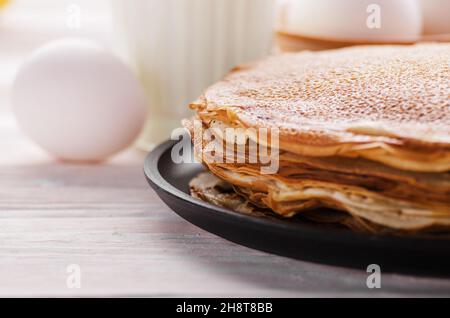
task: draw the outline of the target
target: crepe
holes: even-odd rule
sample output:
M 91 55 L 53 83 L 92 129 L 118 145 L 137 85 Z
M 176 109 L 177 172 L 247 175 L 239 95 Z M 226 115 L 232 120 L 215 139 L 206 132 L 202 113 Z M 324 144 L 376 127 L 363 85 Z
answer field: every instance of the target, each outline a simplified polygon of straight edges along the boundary
M 237 189 L 229 183 L 217 177 L 210 172 L 203 172 L 190 181 L 189 185 L 191 194 L 193 197 L 218 206 L 227 208 L 239 213 L 253 217 L 272 220 L 287 220 L 267 208 L 260 207 L 250 201 Z M 314 226 L 318 226 L 324 229 L 339 229 L 346 228 L 359 233 L 373 234 L 398 235 L 403 236 L 412 234 L 411 231 L 400 231 L 380 226 L 362 218 L 329 209 L 318 209 L 314 210 L 306 210 L 294 217 L 287 219 L 291 222 L 300 223 L 307 223 Z M 414 235 L 429 239 L 450 239 L 449 234 L 441 229 L 430 229 L 430 231 L 414 232 Z
M 202 120 L 216 119 L 230 125 L 245 127 L 274 127 L 280 130 L 280 140 L 281 148 L 297 154 L 311 156 L 333 156 L 362 157 L 401 169 L 416 171 L 443 172 L 450 170 L 450 44 L 425 44 L 413 46 L 363 46 L 316 53 L 308 52 L 275 56 L 256 63 L 238 67 L 222 81 L 209 88 L 199 100 L 191 104 Z
M 228 183 L 207 172 L 203 172 L 196 177 L 189 183 L 191 195 L 196 198 L 212 204 L 230 209 L 242 214 L 258 218 L 276 220 L 283 220 L 283 218 L 273 212 L 269 209 L 259 207 L 248 200 L 242 195 L 238 194 L 230 183 Z M 294 222 L 311 222 L 317 225 L 324 225 L 330 228 L 336 228 L 345 227 L 353 230 L 357 232 L 368 233 L 375 233 L 380 231 L 380 228 L 375 225 L 358 218 L 350 217 L 349 215 L 330 210 L 322 210 L 310 213 L 306 212 L 299 217 L 291 219 Z
M 450 223 L 450 44 L 423 44 L 414 46 L 364 46 L 317 53 L 308 52 L 275 56 L 259 62 L 236 68 L 222 81 L 212 86 L 190 107 L 196 111 L 196 118 L 183 122 L 194 138 L 197 154 L 212 173 L 233 185 L 236 193 L 258 207 L 271 210 L 284 217 L 291 217 L 309 211 L 332 208 L 372 225 L 379 231 L 386 229 L 411 232 L 448 229 Z M 241 138 L 246 144 L 244 148 L 226 146 L 225 131 L 230 128 L 237 129 L 237 136 L 245 129 L 278 129 L 276 149 L 269 140 L 250 132 Z M 247 153 L 251 143 L 267 147 L 268 153 L 278 153 L 278 170 L 272 174 L 261 173 L 265 155 L 258 152 L 258 161 L 251 161 Z M 219 131 L 213 143 L 202 136 L 194 137 L 194 123 L 197 119 L 203 128 Z M 231 157 L 244 159 L 238 162 L 216 161 L 217 157 Z

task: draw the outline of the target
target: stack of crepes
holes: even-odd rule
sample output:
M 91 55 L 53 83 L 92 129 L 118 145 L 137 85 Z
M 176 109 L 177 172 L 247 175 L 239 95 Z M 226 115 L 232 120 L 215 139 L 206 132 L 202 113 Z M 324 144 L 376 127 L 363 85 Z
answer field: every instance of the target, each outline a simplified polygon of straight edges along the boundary
M 268 209 L 287 218 L 302 214 L 315 215 L 320 220 L 325 207 L 339 212 L 346 218 L 341 218 L 354 229 L 370 232 L 395 231 L 408 233 L 429 231 L 450 232 L 450 44 L 430 44 L 410 46 L 363 46 L 316 53 L 306 52 L 274 56 L 262 61 L 236 68 L 220 82 L 206 90 L 198 100 L 189 106 L 196 111 L 195 118 L 183 121 L 194 139 L 197 155 L 214 175 L 231 184 L 235 192 L 244 200 L 261 209 Z M 197 120 L 203 128 L 224 132 L 226 128 L 277 129 L 279 168 L 274 174 L 261 173 L 261 167 L 266 160 L 249 162 L 248 154 L 236 152 L 239 147 L 227 147 L 218 133 L 204 141 L 206 134 L 196 134 L 194 128 Z M 214 160 L 218 155 L 229 156 L 229 148 L 237 156 L 247 157 L 246 163 Z M 261 141 L 257 134 L 245 134 L 246 145 L 251 142 L 270 147 L 270 137 Z M 225 146 L 210 147 L 217 142 Z

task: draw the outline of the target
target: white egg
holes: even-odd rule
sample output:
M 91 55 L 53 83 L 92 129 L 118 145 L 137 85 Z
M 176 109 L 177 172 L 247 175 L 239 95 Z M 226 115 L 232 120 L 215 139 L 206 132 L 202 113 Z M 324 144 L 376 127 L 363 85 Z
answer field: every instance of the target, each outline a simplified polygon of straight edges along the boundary
M 450 0 L 421 0 L 422 7 L 424 18 L 424 33 L 429 35 L 444 34 L 450 34 Z
M 418 40 L 422 31 L 422 18 L 419 0 L 320 0 L 291 0 L 286 4 L 284 24 L 289 31 L 308 37 L 330 40 L 352 42 L 406 42 Z
M 32 140 L 57 158 L 74 161 L 98 161 L 118 152 L 132 143 L 139 133 L 144 123 L 146 112 L 145 94 L 139 83 L 126 66 L 119 60 L 100 46 L 88 40 L 76 39 L 66 39 L 53 42 L 40 48 L 25 62 L 19 71 L 14 83 L 12 97 L 14 111 L 19 124 Z

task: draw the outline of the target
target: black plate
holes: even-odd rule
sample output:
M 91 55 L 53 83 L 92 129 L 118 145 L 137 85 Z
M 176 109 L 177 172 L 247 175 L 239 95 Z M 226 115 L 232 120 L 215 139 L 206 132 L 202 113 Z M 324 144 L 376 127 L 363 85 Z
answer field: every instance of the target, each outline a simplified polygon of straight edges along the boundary
M 345 229 L 334 229 L 326 228 L 307 223 L 297 223 L 281 220 L 268 220 L 245 215 L 192 198 L 189 194 L 188 182 L 204 169 L 201 165 L 189 163 L 175 164 L 171 159 L 171 150 L 176 141 L 167 141 L 159 146 L 147 156 L 145 163 L 144 170 L 148 182 L 164 202 L 179 215 L 191 223 L 209 232 L 213 233 L 233 242 L 252 248 L 280 255 L 309 261 L 354 267 L 364 269 L 370 264 L 379 264 L 383 271 L 405 272 L 432 275 L 450 275 L 450 240 L 433 240 L 420 238 L 379 236 L 361 234 Z

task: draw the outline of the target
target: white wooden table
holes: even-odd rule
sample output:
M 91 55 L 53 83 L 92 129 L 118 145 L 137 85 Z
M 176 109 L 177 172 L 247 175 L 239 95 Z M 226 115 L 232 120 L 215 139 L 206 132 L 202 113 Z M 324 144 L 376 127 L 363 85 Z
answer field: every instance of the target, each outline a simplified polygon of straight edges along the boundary
M 256 297 L 307 296 L 450 296 L 450 280 L 383 274 L 381 290 L 369 290 L 366 286 L 367 275 L 363 269 L 355 270 L 315 264 L 274 256 L 233 244 L 199 229 L 180 218 L 162 203 L 147 185 L 142 172 L 144 154 L 132 149 L 101 165 L 70 165 L 56 162 L 31 143 L 17 128 L 9 108 L 8 95 L 12 79 L 23 58 L 31 49 L 49 39 L 73 32 L 64 29 L 64 0 L 17 1 L 0 18 L 0 267 L 0 296 L 217 296 Z M 86 10 L 89 29 L 80 31 L 108 42 L 108 19 L 98 1 L 96 9 L 86 0 L 79 1 Z M 81 272 L 81 288 L 67 288 L 67 267 L 72 264 L 80 265 Z

